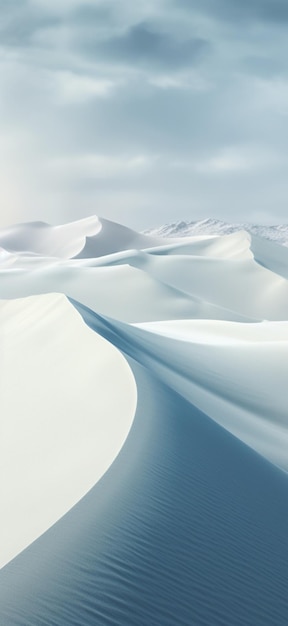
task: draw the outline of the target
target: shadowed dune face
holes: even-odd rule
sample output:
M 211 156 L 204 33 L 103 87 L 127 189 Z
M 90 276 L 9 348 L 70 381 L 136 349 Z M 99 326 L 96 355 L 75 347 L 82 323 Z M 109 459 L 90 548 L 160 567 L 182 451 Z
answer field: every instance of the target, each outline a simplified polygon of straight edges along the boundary
M 201 324 L 195 320 L 139 324 L 135 327 L 103 318 L 75 301 L 74 304 L 90 327 L 116 346 L 126 355 L 143 365 L 159 379 L 272 462 L 288 471 L 287 451 L 288 447 L 288 432 L 286 366 L 288 359 L 288 323 L 274 324 L 272 329 L 269 324 L 242 324 L 205 321 Z
M 6 626 L 102 624 L 176 626 L 246 625 L 255 626 L 287 625 L 288 544 L 287 540 L 288 396 L 286 377 L 288 357 L 288 293 L 286 249 L 243 232 L 220 236 L 203 236 L 161 241 L 97 218 L 59 227 L 40 224 L 22 225 L 0 232 L 0 302 L 2 410 L 1 425 L 3 451 L 1 457 L 5 478 L 0 495 L 4 511 L 2 563 L 17 556 L 0 571 L 0 623 Z
M 0 615 L 6 626 L 35 623 L 45 626 L 72 624 L 134 625 L 151 623 L 162 626 L 210 624 L 268 626 L 274 623 L 285 626 L 287 619 L 287 528 L 288 516 L 286 476 L 216 424 L 131 360 L 139 391 L 136 417 L 128 438 L 118 457 L 106 474 L 84 499 L 50 530 L 1 572 Z

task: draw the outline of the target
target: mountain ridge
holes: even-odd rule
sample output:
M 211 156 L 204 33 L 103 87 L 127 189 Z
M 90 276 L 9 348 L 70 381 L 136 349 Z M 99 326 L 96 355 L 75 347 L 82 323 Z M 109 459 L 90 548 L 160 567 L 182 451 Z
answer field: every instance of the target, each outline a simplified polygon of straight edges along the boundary
M 168 223 L 158 227 L 145 230 L 144 233 L 155 236 L 170 237 L 185 237 L 203 235 L 227 235 L 241 230 L 245 230 L 249 233 L 283 245 L 288 246 L 288 224 L 266 225 L 256 224 L 244 222 L 230 223 L 211 218 L 197 221 L 186 221 L 182 220 L 175 222 Z

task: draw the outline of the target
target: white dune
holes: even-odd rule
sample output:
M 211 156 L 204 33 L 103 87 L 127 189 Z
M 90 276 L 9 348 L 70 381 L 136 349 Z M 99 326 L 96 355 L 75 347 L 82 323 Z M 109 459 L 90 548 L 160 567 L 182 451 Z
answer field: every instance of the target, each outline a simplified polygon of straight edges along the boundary
M 26 252 L 43 256 L 54 256 L 62 258 L 69 258 L 78 254 L 85 247 L 86 238 L 94 236 L 101 231 L 101 223 L 98 218 L 93 216 L 89 218 L 72 223 L 54 227 L 49 225 L 44 222 L 36 222 L 17 225 L 5 229 L 0 232 L 0 245 L 8 251 L 16 253 Z
M 52 257 L 57 257 L 62 259 L 75 257 L 80 258 L 98 257 L 122 250 L 134 248 L 138 249 L 163 244 L 161 238 L 140 234 L 126 227 L 95 216 L 92 216 L 78 221 L 58 226 L 52 226 L 44 222 L 34 222 L 15 225 L 0 231 L 0 246 L 8 252 L 17 253 L 23 253 L 27 252 L 41 256 Z
M 230 322 L 196 320 L 192 321 L 161 322 L 137 325 L 142 329 L 167 339 L 164 345 L 161 340 L 157 349 L 157 340 L 152 338 L 153 352 L 158 361 L 160 354 L 170 371 L 164 371 L 162 375 L 169 385 L 217 422 L 272 462 L 288 471 L 288 421 L 287 408 L 288 400 L 287 377 L 288 349 L 288 322 L 252 324 L 242 324 Z M 150 342 L 145 336 L 144 341 L 147 346 Z M 170 357 L 171 366 L 167 365 Z M 156 366 L 160 371 L 159 362 Z
M 286 536 L 288 519 L 287 490 L 288 452 L 287 381 L 288 347 L 288 250 L 243 231 L 164 240 L 139 233 L 97 217 L 57 227 L 39 223 L 17 225 L 0 232 L 1 460 L 3 479 L 0 484 L 1 520 L 0 565 L 7 564 L 0 573 L 0 621 L 6 626 L 96 624 L 183 626 L 214 624 L 264 626 L 288 624 L 288 607 L 282 592 L 288 582 Z
M 64 296 L 53 294 L 20 300 L 2 301 L 0 307 L 1 376 L 0 381 L 1 407 L 1 427 L 0 454 L 2 471 L 0 500 L 1 506 L 0 568 L 52 525 L 82 497 L 106 471 L 120 450 L 131 426 L 136 406 L 136 390 L 133 376 L 124 358 L 109 343 L 90 331 Z

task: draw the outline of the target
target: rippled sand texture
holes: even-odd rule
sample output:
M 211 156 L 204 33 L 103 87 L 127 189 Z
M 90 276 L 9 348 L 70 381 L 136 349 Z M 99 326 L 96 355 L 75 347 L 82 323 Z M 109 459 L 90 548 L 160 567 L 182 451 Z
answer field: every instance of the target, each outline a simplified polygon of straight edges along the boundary
M 93 218 L 55 228 L 41 223 L 15 226 L 0 233 L 0 324 L 1 452 L 0 623 L 4 626 L 72 626 L 76 625 L 165 626 L 279 626 L 288 624 L 288 476 L 288 395 L 287 382 L 288 348 L 288 250 L 242 231 L 231 235 L 162 240 L 141 235 L 105 220 Z

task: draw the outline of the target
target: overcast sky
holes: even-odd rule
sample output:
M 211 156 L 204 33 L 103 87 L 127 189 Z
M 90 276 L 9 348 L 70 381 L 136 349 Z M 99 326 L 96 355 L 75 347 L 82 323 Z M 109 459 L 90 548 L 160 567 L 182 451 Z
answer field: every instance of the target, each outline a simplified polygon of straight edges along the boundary
M 1 200 L 0 225 L 31 220 L 44 220 L 55 224 L 95 214 L 141 229 L 166 222 L 213 217 L 229 221 L 288 222 L 288 0 L 136 0 L 5 0 L 0 0 L 0 132 Z

